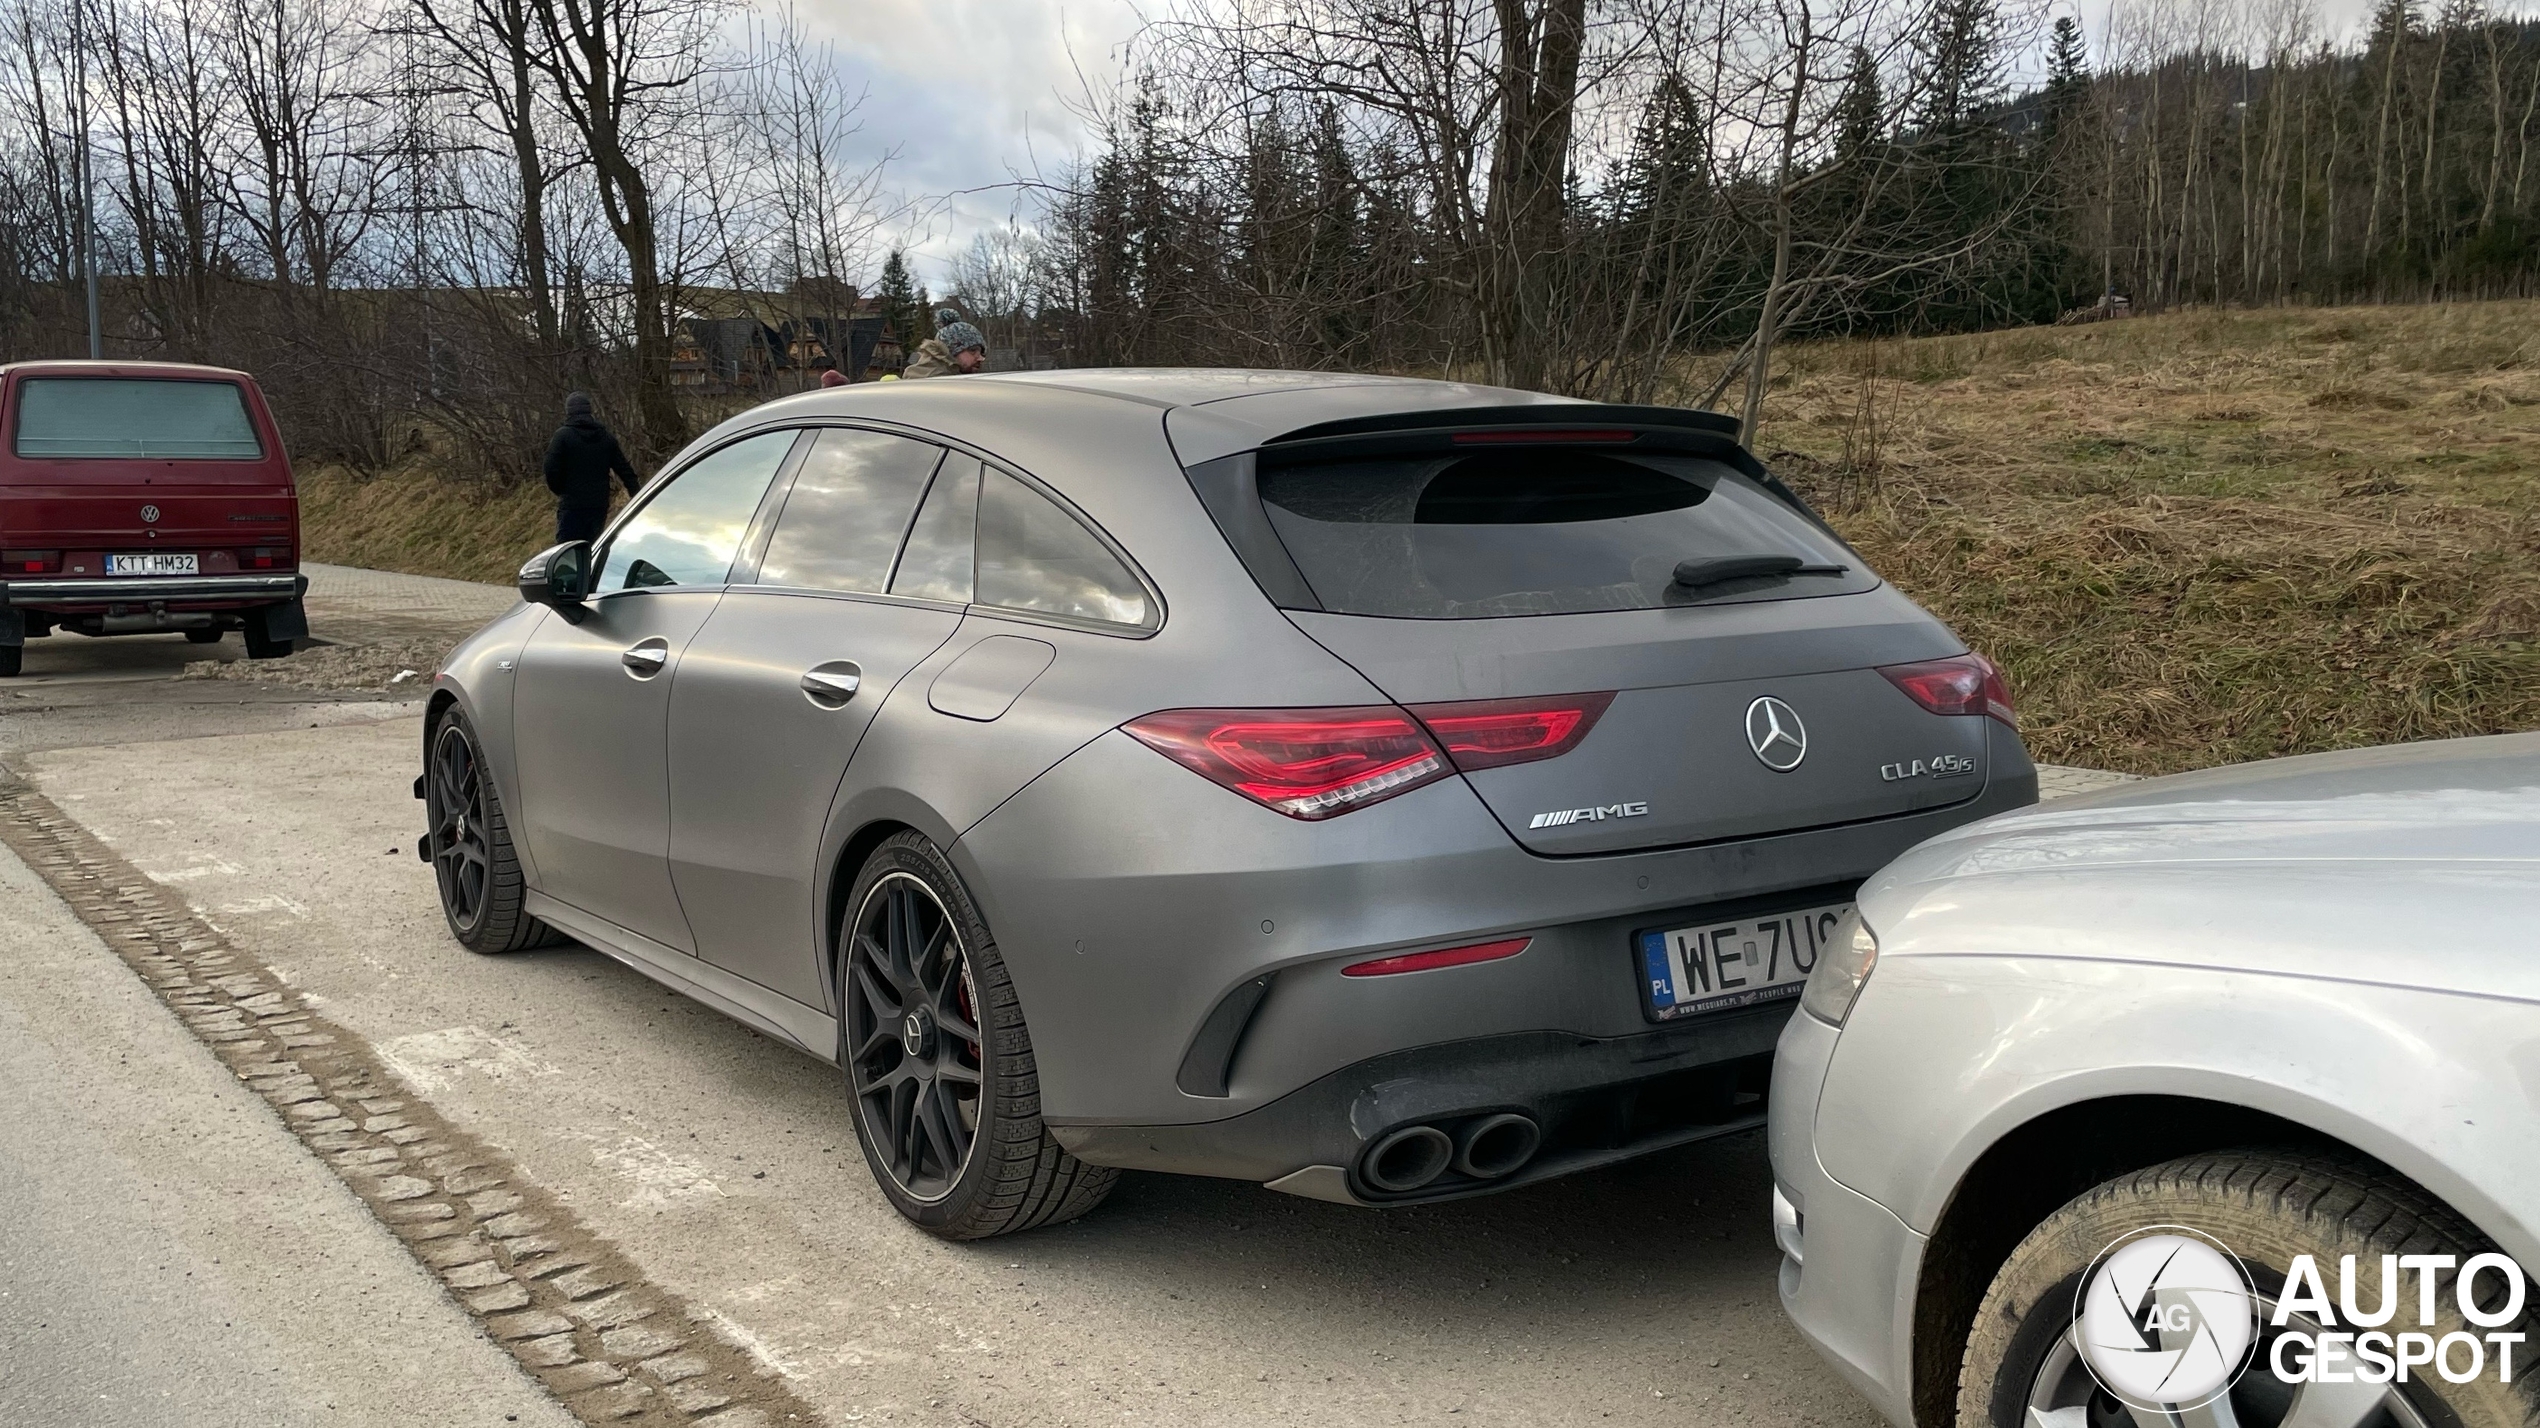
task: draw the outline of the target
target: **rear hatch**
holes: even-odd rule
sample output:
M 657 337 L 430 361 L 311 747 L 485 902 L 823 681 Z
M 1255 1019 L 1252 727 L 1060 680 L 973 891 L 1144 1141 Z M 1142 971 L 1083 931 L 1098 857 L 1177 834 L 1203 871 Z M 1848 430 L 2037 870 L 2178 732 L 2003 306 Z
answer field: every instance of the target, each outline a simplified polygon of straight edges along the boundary
M 8 440 L 0 452 L 0 547 L 54 555 L 47 571 L 0 570 L 0 579 L 12 574 L 101 575 L 104 554 L 198 554 L 204 571 L 289 569 L 296 565 L 296 501 L 290 468 L 261 401 L 241 378 L 56 374 L 42 370 L 17 376 L 9 394 Z
M 1441 734 L 1468 704 L 1574 695 L 1586 732 L 1560 754 L 1528 761 L 1462 760 L 1467 780 L 1520 844 L 1544 854 L 1602 853 L 1749 838 L 1904 814 L 1969 800 L 1984 788 L 1988 737 L 1982 714 L 1934 714 L 1880 669 L 1962 656 L 1964 644 L 1868 570 L 1859 557 L 1701 414 L 1583 406 L 1451 413 L 1310 429 L 1252 452 L 1192 468 L 1192 481 L 1251 569 L 1296 624 Z

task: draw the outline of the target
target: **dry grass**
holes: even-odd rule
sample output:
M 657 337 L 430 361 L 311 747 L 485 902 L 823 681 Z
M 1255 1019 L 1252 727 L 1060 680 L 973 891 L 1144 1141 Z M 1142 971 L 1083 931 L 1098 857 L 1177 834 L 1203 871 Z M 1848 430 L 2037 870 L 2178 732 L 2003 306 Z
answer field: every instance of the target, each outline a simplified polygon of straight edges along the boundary
M 550 543 L 554 521 L 553 497 L 536 481 L 504 488 L 488 481 L 455 479 L 421 466 L 365 479 L 337 466 L 299 472 L 304 538 L 309 558 L 319 561 L 502 584 L 511 584 L 522 561 Z
M 2032 747 L 2045 759 L 2148 773 L 2328 748 L 2540 727 L 2540 303 L 2518 302 L 2433 307 L 2193 313 L 2099 325 L 1884 343 L 1828 343 L 1794 350 L 1767 412 L 1765 451 L 1883 571 L 2008 668 Z
M 2328 748 L 2540 727 L 2540 302 L 2198 313 L 2116 323 L 1880 343 L 1826 343 L 1786 349 L 1764 428 L 1767 459 L 1811 496 L 1880 569 L 2008 668 L 2031 744 L 2042 759 L 2148 773 Z M 508 491 L 413 471 L 369 480 L 318 470 L 302 482 L 310 554 L 317 559 L 504 583 L 551 532 L 550 500 L 535 482 Z

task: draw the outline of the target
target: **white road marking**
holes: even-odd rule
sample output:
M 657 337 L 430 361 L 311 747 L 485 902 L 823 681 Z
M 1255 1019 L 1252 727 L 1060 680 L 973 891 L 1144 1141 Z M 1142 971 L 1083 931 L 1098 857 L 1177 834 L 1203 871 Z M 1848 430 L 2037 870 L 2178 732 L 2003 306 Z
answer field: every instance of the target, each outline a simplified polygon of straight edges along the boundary
M 399 1036 L 378 1044 L 375 1049 L 383 1061 L 420 1093 L 430 1094 L 446 1087 L 462 1073 L 473 1073 L 498 1082 L 558 1075 L 557 1067 L 528 1053 L 517 1040 L 471 1025 Z

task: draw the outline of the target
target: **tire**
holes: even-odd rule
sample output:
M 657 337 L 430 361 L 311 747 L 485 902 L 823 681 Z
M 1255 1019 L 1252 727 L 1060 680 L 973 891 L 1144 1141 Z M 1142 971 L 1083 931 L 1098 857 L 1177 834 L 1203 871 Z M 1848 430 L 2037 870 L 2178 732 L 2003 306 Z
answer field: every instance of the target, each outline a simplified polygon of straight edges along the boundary
M 2276 1335 L 2267 1322 L 2295 1254 L 2313 1254 L 2332 1298 L 2338 1293 L 2338 1256 L 2354 1253 L 2360 1266 L 2377 1266 L 2381 1254 L 2452 1254 L 2456 1262 L 2493 1248 L 2460 1216 L 2387 1168 L 2307 1151 L 2245 1149 L 2191 1156 L 2118 1178 L 2082 1194 L 2033 1230 L 2002 1264 L 1981 1304 L 1963 1357 L 1958 1388 L 1959 1428 L 2028 1428 L 2069 1419 L 2079 1428 L 2114 1428 L 2140 1419 L 2089 1378 L 2072 1347 L 2074 1299 L 2095 1259 L 2118 1238 L 2156 1226 L 2182 1226 L 2208 1235 L 2239 1257 L 2262 1301 L 2255 1358 L 2228 1396 L 2229 1410 L 2188 1408 L 2176 1421 L 2271 1428 L 2296 1420 L 2342 1428 L 2520 1428 L 2540 1422 L 2540 1395 L 2523 1362 L 2539 1339 L 2527 1296 L 2524 1318 L 2504 1328 L 2533 1335 L 2515 1357 L 2515 1383 L 2498 1384 L 2493 1360 L 2474 1382 L 2456 1385 L 2420 1367 L 2405 1384 L 2333 1388 L 2283 1384 L 2266 1368 Z M 2450 1274 L 2437 1288 L 2442 1317 L 2431 1333 L 2470 1328 L 2460 1316 Z M 2315 1391 L 2352 1397 L 2303 1405 L 2300 1395 Z M 2501 1292 L 2492 1275 L 2481 1275 L 2482 1291 Z M 2403 1302 L 2414 1304 L 2415 1277 L 2409 1275 Z M 2370 1303 L 2378 1290 L 2358 1285 L 2358 1296 Z
M 465 714 L 453 709 L 434 725 L 427 740 L 424 776 L 427 818 L 426 850 L 434 869 L 441 907 L 455 940 L 481 954 L 509 953 L 554 944 L 562 939 L 544 923 L 522 911 L 526 890 L 497 789 L 483 771 L 480 747 Z
M 978 1240 L 1073 1220 L 1099 1205 L 1119 1177 L 1116 1169 L 1086 1165 L 1061 1148 L 1040 1120 L 1036 1064 L 1019 1002 L 992 936 L 947 859 L 924 836 L 908 831 L 888 839 L 871 855 L 856 880 L 838 936 L 841 1058 L 850 1085 L 858 1139 L 878 1187 L 904 1218 L 942 1239 Z
M 297 646 L 292 638 L 270 638 L 264 635 L 258 623 L 251 620 L 242 631 L 246 653 L 251 660 L 263 660 L 283 658 L 292 654 Z
M 0 645 L 0 678 L 16 678 L 22 673 L 23 647 L 18 645 Z
M 194 629 L 188 629 L 183 632 L 186 641 L 193 644 L 206 645 L 219 643 L 223 636 L 223 631 L 217 626 Z

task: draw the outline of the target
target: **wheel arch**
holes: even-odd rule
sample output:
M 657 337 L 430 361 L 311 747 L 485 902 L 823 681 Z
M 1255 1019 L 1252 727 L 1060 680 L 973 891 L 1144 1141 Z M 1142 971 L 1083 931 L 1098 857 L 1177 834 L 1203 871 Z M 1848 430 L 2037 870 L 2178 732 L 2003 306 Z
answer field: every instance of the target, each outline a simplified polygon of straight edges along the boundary
M 2402 1174 L 2343 1139 L 2276 1114 L 2227 1101 L 2177 1094 L 2122 1094 L 2069 1103 L 2043 1112 L 2003 1133 L 1968 1165 L 1943 1206 L 1917 1266 L 1911 1330 L 1911 1397 L 1914 1421 L 1923 1428 L 1942 1428 L 1956 1422 L 1961 1361 L 1978 1306 L 1999 1268 L 2029 1232 L 2081 1192 L 2121 1175 L 2190 1154 L 2239 1146 L 2277 1145 L 2338 1154 Z
M 831 861 L 827 885 L 822 899 L 823 921 L 819 936 L 822 981 L 830 1015 L 843 1027 L 845 1010 L 838 981 L 839 931 L 858 876 L 864 864 L 881 844 L 901 832 L 924 832 L 905 821 L 885 817 L 868 821 L 848 835 Z

